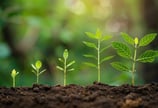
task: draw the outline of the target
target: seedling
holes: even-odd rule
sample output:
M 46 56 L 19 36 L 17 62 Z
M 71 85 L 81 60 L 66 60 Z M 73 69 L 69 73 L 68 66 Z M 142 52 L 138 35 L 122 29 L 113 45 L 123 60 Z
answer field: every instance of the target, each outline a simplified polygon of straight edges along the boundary
M 15 80 L 16 76 L 20 73 L 15 71 L 17 70 L 13 69 L 11 73 L 11 76 L 13 80 L 13 82 L 12 86 L 15 87 L 16 83 L 16 78 Z
M 75 68 L 70 68 L 70 66 L 72 66 L 75 62 L 76 61 L 72 61 L 68 63 L 67 62 L 67 61 L 69 54 L 67 49 L 65 49 L 63 53 L 63 58 L 58 58 L 58 59 L 62 64 L 63 62 L 63 66 L 56 66 L 56 68 L 64 72 L 64 86 L 66 86 L 66 75 L 67 71 L 73 71 L 74 69 Z
M 119 42 L 113 42 L 112 45 L 115 50 L 116 50 L 118 55 L 131 61 L 132 64 L 130 68 L 126 65 L 121 62 L 115 62 L 111 63 L 112 67 L 113 67 L 119 71 L 124 71 L 122 72 L 126 71 L 131 72 L 132 80 L 132 85 L 136 84 L 135 83 L 135 79 L 136 65 L 137 62 L 145 63 L 149 63 L 153 62 L 158 55 L 158 51 L 151 50 L 147 50 L 138 56 L 137 57 L 137 52 L 139 48 L 146 46 L 152 42 L 156 37 L 157 34 L 155 33 L 148 34 L 143 37 L 139 40 L 138 37 L 136 37 L 133 39 L 132 37 L 125 33 L 121 33 L 121 35 L 125 42 L 129 44 L 127 46 L 126 44 Z M 130 45 L 131 45 L 133 49 L 131 50 L 129 46 Z
M 39 76 L 47 70 L 45 69 L 40 71 L 40 70 L 42 66 L 42 62 L 38 60 L 38 61 L 35 62 L 35 66 L 34 64 L 31 64 L 32 68 L 33 68 L 32 72 L 36 75 L 36 82 L 38 85 L 39 81 Z
M 101 48 L 101 44 L 103 41 L 111 39 L 111 36 L 102 36 L 102 34 L 100 30 L 98 28 L 95 34 L 88 32 L 86 32 L 86 34 L 88 37 L 97 41 L 97 44 L 96 44 L 92 42 L 83 41 L 84 44 L 88 47 L 95 49 L 97 53 L 97 55 L 87 54 L 83 55 L 86 57 L 95 59 L 97 61 L 96 65 L 95 63 L 86 62 L 85 64 L 89 65 L 89 66 L 97 68 L 98 72 L 98 82 L 100 82 L 101 72 L 100 65 L 104 62 L 113 58 L 115 56 L 109 56 L 102 58 L 101 59 L 101 55 L 108 47 L 109 49 L 110 45 L 105 47 Z

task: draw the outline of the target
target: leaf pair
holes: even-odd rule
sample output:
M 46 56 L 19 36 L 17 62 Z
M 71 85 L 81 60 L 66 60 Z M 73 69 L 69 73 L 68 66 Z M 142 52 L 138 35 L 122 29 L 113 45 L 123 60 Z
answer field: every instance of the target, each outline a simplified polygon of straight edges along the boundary
M 11 77 L 14 78 L 20 73 L 18 72 L 17 72 L 14 68 L 11 73 Z
M 34 64 L 31 64 L 32 68 L 33 68 L 32 72 L 36 75 L 36 82 L 38 85 L 39 80 L 39 76 L 45 72 L 46 70 L 47 69 L 40 70 L 42 66 L 42 62 L 38 60 L 35 62 L 35 66 Z
M 136 44 L 137 46 L 137 48 L 148 45 L 149 44 L 156 38 L 156 33 L 148 34 L 144 36 L 144 37 L 140 39 L 140 43 L 138 39 L 139 38 L 136 38 L 134 39 L 127 34 L 125 33 L 121 33 L 122 37 L 125 41 L 126 42 L 134 47 L 135 47 Z M 126 45 L 126 44 L 119 42 L 113 42 L 112 45 L 115 50 L 116 50 L 118 55 L 124 58 L 130 59 L 134 59 L 132 57 L 132 52 L 129 47 L 129 46 Z M 140 57 L 135 61 L 139 61 L 144 63 L 147 62 L 153 62 L 155 57 L 157 56 L 157 51 L 149 50 L 146 51 L 140 55 Z
M 34 74 L 39 76 L 40 75 L 46 71 L 46 69 L 45 69 L 41 71 L 40 70 L 41 66 L 42 68 L 42 62 L 38 60 L 38 61 L 35 62 L 35 66 L 34 64 L 31 64 L 31 65 L 33 69 L 32 71 Z
M 100 29 L 97 29 L 96 33 L 94 34 L 90 32 L 86 32 L 86 34 L 89 38 L 97 40 L 103 41 L 111 39 L 111 36 L 102 36 L 102 31 L 101 33 Z
M 63 53 L 63 59 L 61 58 L 58 59 L 61 63 L 63 63 L 64 65 L 62 68 L 61 66 L 57 66 L 57 69 L 58 69 L 65 72 L 67 71 L 73 71 L 74 70 L 74 68 L 68 69 L 71 66 L 75 63 L 75 61 L 71 61 L 71 62 L 67 64 L 67 60 L 69 55 L 68 55 L 68 50 L 67 49 L 65 49 L 64 53 Z M 68 69 L 68 70 L 67 69 Z M 66 71 L 65 70 L 66 70 Z
M 150 33 L 152 34 L 148 34 L 141 38 L 140 40 L 141 41 L 137 43 L 139 43 L 138 47 L 146 46 L 150 44 L 156 37 L 157 34 L 155 33 Z M 136 40 L 132 38 L 132 37 L 125 33 L 121 33 L 121 35 L 124 40 L 125 41 L 129 44 L 131 44 L 133 46 L 136 42 Z

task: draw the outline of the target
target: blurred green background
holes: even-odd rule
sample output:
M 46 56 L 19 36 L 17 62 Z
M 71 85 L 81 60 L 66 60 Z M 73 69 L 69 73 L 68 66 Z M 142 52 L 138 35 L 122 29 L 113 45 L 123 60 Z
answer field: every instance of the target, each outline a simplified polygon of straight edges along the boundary
M 84 65 L 83 62 L 89 60 L 82 55 L 90 52 L 91 53 L 96 53 L 92 50 L 83 45 L 82 41 L 88 40 L 84 32 L 90 32 L 95 33 L 96 29 L 100 28 L 104 35 L 111 35 L 114 37 L 108 42 L 104 45 L 110 44 L 110 42 L 117 40 L 122 40 L 120 37 L 120 32 L 125 32 L 129 34 L 134 37 L 136 36 L 140 37 L 147 33 L 153 32 L 157 33 L 158 29 L 158 1 L 156 0 L 1 0 L 0 3 L 0 86 L 11 86 L 12 82 L 11 78 L 10 73 L 12 69 L 16 69 L 20 73 L 17 77 L 17 86 L 31 86 L 36 80 L 35 76 L 32 72 L 31 64 L 40 59 L 43 63 L 43 68 L 48 69 L 44 74 L 40 76 L 40 83 L 54 85 L 59 84 L 63 84 L 63 73 L 56 69 L 56 65 L 59 63 L 57 59 L 62 56 L 62 54 L 65 48 L 69 49 L 70 60 L 75 60 L 76 64 L 74 65 L 75 71 L 67 73 L 68 84 L 72 83 L 76 84 L 85 85 L 91 84 L 97 80 L 97 70 L 88 66 Z M 110 66 L 110 62 L 117 60 L 120 60 L 117 55 L 114 59 L 107 62 L 102 65 L 101 74 L 101 82 L 114 85 L 122 84 L 131 82 L 130 73 L 122 73 L 117 71 Z M 156 67 L 158 66 L 157 60 L 152 64 L 145 64 L 147 65 L 139 64 L 137 65 L 138 69 L 136 80 L 136 84 L 141 84 L 150 82 L 154 81 L 158 81 L 158 72 L 156 72 Z M 109 48 L 104 55 L 116 55 L 116 52 L 111 48 Z M 157 49 L 157 39 L 149 46 L 154 49 Z M 126 60 L 123 62 L 128 63 Z

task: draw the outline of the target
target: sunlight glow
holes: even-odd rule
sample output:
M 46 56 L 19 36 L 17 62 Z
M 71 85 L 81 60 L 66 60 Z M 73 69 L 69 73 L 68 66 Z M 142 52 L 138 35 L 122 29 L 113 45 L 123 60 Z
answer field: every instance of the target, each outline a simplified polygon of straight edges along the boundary
M 85 7 L 84 3 L 80 0 L 66 0 L 65 3 L 66 7 L 72 12 L 78 15 L 80 15 L 84 13 L 85 11 Z

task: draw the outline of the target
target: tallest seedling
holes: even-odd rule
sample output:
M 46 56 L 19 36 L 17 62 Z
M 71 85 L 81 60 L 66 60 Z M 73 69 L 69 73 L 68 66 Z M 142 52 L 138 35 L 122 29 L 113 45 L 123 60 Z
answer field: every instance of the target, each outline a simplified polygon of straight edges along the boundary
M 132 78 L 132 85 L 136 84 L 135 83 L 135 79 L 136 65 L 137 62 L 146 63 L 148 62 L 149 63 L 153 62 L 156 56 L 157 58 L 158 54 L 158 51 L 151 50 L 147 50 L 138 56 L 138 54 L 137 53 L 139 48 L 146 46 L 152 42 L 156 37 L 157 34 L 155 33 L 148 34 L 144 36 L 144 37 L 139 40 L 138 37 L 135 37 L 134 39 L 127 34 L 125 33 L 121 33 L 122 37 L 126 43 L 127 43 L 133 47 L 133 48 L 134 49 L 130 50 L 129 46 L 123 43 L 119 42 L 113 42 L 112 45 L 115 50 L 116 50 L 118 55 L 131 61 L 131 66 L 130 68 L 124 64 L 120 62 L 114 62 L 110 64 L 116 69 L 120 71 L 126 71 L 131 72 Z
M 103 62 L 111 59 L 112 57 L 113 59 L 113 56 L 109 56 L 102 58 L 101 59 L 101 54 L 110 46 L 103 47 L 102 49 L 101 44 L 103 41 L 111 39 L 111 36 L 102 36 L 102 34 L 100 30 L 98 28 L 95 34 L 88 32 L 86 32 L 86 35 L 90 38 L 95 40 L 97 41 L 96 45 L 95 43 L 83 41 L 84 44 L 88 47 L 95 49 L 95 50 L 97 53 L 97 55 L 85 54 L 84 56 L 86 57 L 95 59 L 97 62 L 97 64 L 93 63 L 95 64 L 87 62 L 86 63 L 87 65 L 97 68 L 98 72 L 98 82 L 100 82 L 101 73 L 101 69 L 100 66 Z

